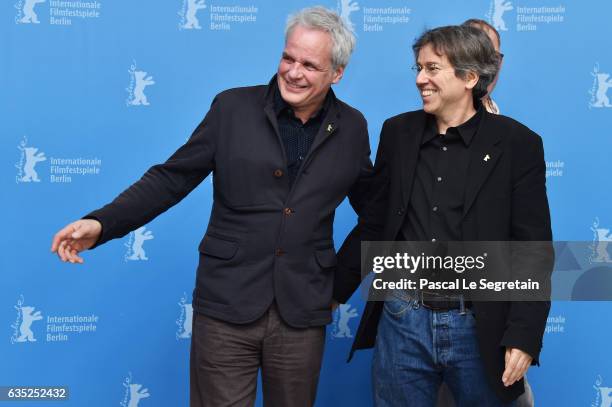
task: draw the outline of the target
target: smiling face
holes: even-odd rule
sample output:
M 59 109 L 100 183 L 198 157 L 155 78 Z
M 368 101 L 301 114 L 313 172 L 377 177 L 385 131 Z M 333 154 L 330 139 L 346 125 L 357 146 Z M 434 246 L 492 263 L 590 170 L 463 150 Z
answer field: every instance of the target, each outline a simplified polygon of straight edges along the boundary
M 297 25 L 288 37 L 283 52 L 278 68 L 277 77 L 278 86 L 282 97 L 293 109 L 297 117 L 305 121 L 313 115 L 322 105 L 329 88 L 340 80 L 344 71 L 343 67 L 332 68 L 331 54 L 332 48 L 332 39 L 328 32 L 310 29 Z
M 422 98 L 424 111 L 439 117 L 446 117 L 454 115 L 455 112 L 465 110 L 473 104 L 472 89 L 478 80 L 469 75 L 464 79 L 457 77 L 455 71 L 445 55 L 438 55 L 435 51 L 431 44 L 427 44 L 420 49 L 417 59 L 417 66 L 422 67 L 416 78 L 416 84 Z

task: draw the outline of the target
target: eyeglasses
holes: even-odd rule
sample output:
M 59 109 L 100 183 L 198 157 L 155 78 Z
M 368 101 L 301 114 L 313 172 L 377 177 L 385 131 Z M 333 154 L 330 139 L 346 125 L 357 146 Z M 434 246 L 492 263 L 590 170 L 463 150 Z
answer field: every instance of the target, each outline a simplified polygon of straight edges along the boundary
M 446 68 L 434 63 L 429 63 L 424 66 L 419 65 L 421 64 L 416 64 L 411 67 L 412 71 L 417 75 L 423 70 L 424 70 L 427 76 L 431 77 L 435 76 L 442 71 L 446 69 Z
M 436 75 L 445 69 L 447 69 L 435 63 L 429 63 L 424 66 L 419 65 L 421 64 L 416 64 L 411 67 L 411 69 L 417 76 L 424 69 L 427 76 L 432 77 Z M 497 52 L 498 62 L 500 65 L 504 57 L 504 54 L 500 52 Z

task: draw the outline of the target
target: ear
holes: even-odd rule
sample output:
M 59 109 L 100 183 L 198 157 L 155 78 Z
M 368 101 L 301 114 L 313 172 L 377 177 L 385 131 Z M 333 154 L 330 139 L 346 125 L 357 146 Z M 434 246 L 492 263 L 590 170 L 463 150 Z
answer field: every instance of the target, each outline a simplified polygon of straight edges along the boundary
M 472 71 L 469 71 L 465 77 L 466 89 L 471 90 L 475 87 L 478 82 L 479 78 L 479 76 L 476 72 Z
M 332 84 L 334 84 L 338 83 L 341 79 L 343 75 L 344 71 L 345 68 L 343 66 L 336 68 L 336 69 L 333 74 Z

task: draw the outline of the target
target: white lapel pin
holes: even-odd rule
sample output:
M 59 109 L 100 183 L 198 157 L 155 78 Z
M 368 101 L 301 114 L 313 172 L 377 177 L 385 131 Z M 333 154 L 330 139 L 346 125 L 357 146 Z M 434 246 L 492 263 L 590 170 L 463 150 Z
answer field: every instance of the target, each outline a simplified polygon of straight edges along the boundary
M 491 156 L 490 158 L 489 154 L 486 154 L 483 160 L 486 162 L 489 160 L 490 160 Z
M 332 124 L 328 124 L 327 128 L 327 132 L 331 132 L 333 130 L 333 126 Z

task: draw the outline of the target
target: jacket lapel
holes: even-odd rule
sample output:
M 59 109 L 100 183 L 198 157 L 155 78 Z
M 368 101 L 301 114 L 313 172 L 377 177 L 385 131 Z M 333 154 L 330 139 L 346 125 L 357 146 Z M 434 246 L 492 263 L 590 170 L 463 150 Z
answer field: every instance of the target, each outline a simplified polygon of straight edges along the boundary
M 316 150 L 323 144 L 332 137 L 335 132 L 339 129 L 340 121 L 340 111 L 336 100 L 332 90 L 328 90 L 332 93 L 332 100 L 329 106 L 328 112 L 322 122 L 321 126 L 305 159 L 303 166 L 307 165 L 307 164 Z
M 402 194 L 402 201 L 405 209 L 410 201 L 412 186 L 419 155 L 420 147 L 425 129 L 427 115 L 421 110 L 417 120 L 408 120 L 403 126 L 398 135 L 400 148 L 394 153 L 400 166 L 401 177 L 400 178 Z M 411 128 L 407 123 L 413 122 Z
M 495 167 L 503 152 L 499 147 L 496 147 L 500 140 L 500 135 L 496 132 L 491 132 L 487 131 L 487 123 L 489 113 L 485 113 L 482 119 L 479 127 L 472 142 L 473 144 L 470 153 L 470 157 L 463 209 L 463 216 L 465 216 L 473 204 L 481 188 Z

